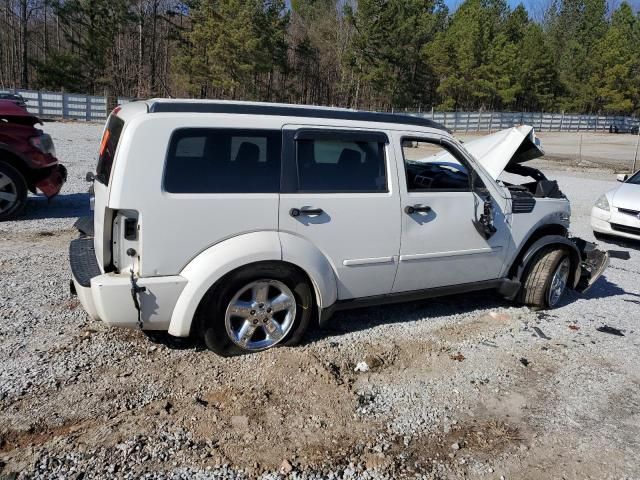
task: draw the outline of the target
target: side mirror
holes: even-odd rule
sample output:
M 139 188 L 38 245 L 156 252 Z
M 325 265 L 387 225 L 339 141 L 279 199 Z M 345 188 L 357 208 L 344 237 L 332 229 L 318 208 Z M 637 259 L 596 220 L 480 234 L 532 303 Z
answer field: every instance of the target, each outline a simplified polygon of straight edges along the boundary
M 94 182 L 95 178 L 95 174 L 92 172 L 87 172 L 85 178 L 87 182 Z
M 616 177 L 618 182 L 625 182 L 629 177 L 629 175 L 627 174 L 618 174 Z

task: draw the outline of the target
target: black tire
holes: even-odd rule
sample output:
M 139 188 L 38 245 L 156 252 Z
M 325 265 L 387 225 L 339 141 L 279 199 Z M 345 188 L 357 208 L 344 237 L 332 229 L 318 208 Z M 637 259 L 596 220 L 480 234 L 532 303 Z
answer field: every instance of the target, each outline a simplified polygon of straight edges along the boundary
M 523 278 L 522 286 L 518 296 L 518 301 L 534 310 L 538 310 L 554 308 L 558 303 L 559 298 L 555 301 L 550 300 L 550 291 L 553 277 L 562 262 L 566 259 L 569 263 L 569 277 L 570 275 L 570 259 L 566 250 L 556 247 L 549 247 L 542 250 L 536 254 L 529 264 Z M 566 286 L 562 293 L 563 295 L 566 290 Z
M 208 349 L 222 356 L 228 357 L 250 353 L 284 345 L 288 346 L 297 344 L 301 339 L 310 323 L 314 309 L 314 298 L 312 289 L 305 275 L 293 267 L 281 262 L 260 262 L 246 267 L 231 273 L 218 282 L 205 296 L 198 309 L 196 321 L 198 326 L 199 334 Z M 225 323 L 225 314 L 228 306 L 233 297 L 247 285 L 260 280 L 273 280 L 282 283 L 288 287 L 295 297 L 296 307 L 295 319 L 287 334 L 275 345 L 257 350 L 248 350 L 236 344 L 229 335 Z
M 25 179 L 19 171 L 12 166 L 4 162 L 0 161 L 0 183 L 5 178 L 10 181 L 10 185 L 0 186 L 0 193 L 8 193 L 16 198 L 10 201 L 0 198 L 0 221 L 5 221 L 15 218 L 21 214 L 26 205 L 28 190 L 27 184 Z

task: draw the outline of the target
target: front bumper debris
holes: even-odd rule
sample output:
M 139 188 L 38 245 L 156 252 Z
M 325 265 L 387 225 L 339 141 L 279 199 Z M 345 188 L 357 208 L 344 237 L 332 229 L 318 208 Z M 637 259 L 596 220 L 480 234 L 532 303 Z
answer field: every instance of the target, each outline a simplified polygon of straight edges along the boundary
M 39 180 L 35 183 L 35 187 L 43 193 L 49 199 L 57 195 L 61 190 L 67 179 L 67 168 L 60 164 L 58 164 L 52 168 L 50 174 Z
M 580 271 L 580 275 L 575 286 L 575 290 L 580 293 L 585 293 L 600 277 L 609 264 L 610 257 L 608 252 L 604 251 L 598 249 L 596 243 L 588 242 L 580 238 L 573 238 L 571 239 L 579 250 L 581 258 Z

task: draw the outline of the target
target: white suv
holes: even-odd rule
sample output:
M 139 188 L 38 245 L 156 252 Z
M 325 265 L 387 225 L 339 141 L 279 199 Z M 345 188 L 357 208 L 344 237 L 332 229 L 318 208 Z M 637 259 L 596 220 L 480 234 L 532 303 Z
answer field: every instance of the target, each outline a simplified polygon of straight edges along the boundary
M 178 338 L 197 334 L 215 352 L 228 356 L 297 342 L 311 323 L 324 324 L 334 310 L 486 289 L 498 290 L 504 297 L 538 308 L 553 308 L 567 287 L 583 291 L 604 271 L 609 256 L 581 240 L 568 237 L 570 205 L 555 183 L 522 162 L 543 154 L 531 127 L 520 126 L 462 145 L 438 124 L 424 118 L 338 109 L 274 104 L 210 101 L 149 100 L 125 105 L 111 113 L 102 137 L 96 174 L 88 174 L 94 189 L 94 222 L 78 221 L 82 236 L 71 243 L 70 254 L 74 288 L 88 314 L 111 325 L 165 331 Z M 520 185 L 497 179 L 504 171 L 534 180 Z

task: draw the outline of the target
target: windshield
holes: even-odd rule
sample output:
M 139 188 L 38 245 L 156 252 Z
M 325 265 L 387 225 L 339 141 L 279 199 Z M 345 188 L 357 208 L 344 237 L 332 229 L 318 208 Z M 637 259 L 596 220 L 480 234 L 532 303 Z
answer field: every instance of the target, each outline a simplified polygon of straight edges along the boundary
M 640 185 L 640 171 L 638 171 L 630 178 L 625 182 L 628 183 L 637 185 Z
M 102 183 L 108 185 L 117 147 L 124 125 L 124 121 L 115 115 L 111 115 L 108 120 L 101 142 L 99 150 L 98 164 L 96 171 L 96 179 Z

